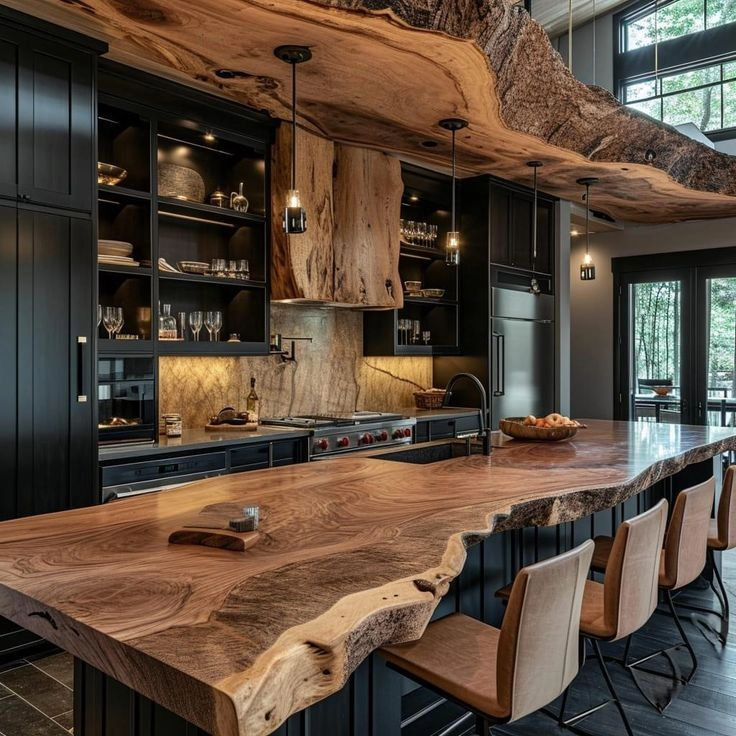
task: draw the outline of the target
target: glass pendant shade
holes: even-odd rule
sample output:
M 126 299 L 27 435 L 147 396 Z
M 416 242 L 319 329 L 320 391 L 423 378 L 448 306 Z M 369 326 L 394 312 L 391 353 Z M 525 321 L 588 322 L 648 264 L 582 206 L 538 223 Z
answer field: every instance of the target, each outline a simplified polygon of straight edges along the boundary
M 458 265 L 460 257 L 460 233 L 456 231 L 450 231 L 447 235 L 445 263 L 449 265 Z
M 580 267 L 580 276 L 581 280 L 594 280 L 596 276 L 596 269 L 590 254 L 586 252 Z
M 288 234 L 300 234 L 305 232 L 307 228 L 307 217 L 306 212 L 302 207 L 299 192 L 297 189 L 288 190 L 283 225 L 284 231 Z

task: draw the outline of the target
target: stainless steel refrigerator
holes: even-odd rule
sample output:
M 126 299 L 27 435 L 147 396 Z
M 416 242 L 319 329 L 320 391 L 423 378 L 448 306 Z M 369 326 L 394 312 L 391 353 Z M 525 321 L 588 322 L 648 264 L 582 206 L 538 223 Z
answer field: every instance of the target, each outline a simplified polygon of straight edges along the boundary
M 523 291 L 494 287 L 491 291 L 490 391 L 491 413 L 491 427 L 497 427 L 500 418 L 531 415 L 544 416 L 555 410 L 555 349 L 554 296 L 547 294 L 535 294 Z

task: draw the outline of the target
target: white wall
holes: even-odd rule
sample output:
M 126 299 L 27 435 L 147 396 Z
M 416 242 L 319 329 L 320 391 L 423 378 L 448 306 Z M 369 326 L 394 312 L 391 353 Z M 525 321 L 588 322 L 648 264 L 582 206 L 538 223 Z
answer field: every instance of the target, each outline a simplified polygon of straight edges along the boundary
M 573 73 L 577 79 L 587 84 L 595 84 L 613 92 L 613 14 L 607 14 L 596 19 L 595 27 L 596 51 L 595 76 L 593 66 L 593 25 L 592 21 L 578 28 L 573 31 Z M 568 63 L 568 33 L 552 40 L 553 46 L 557 49 L 566 64 Z
M 579 267 L 584 251 L 584 239 L 579 237 L 573 239 L 571 255 L 571 410 L 574 417 L 613 418 L 613 279 L 611 271 L 611 258 L 616 257 L 724 247 L 736 247 L 736 218 L 718 220 L 653 226 L 628 226 L 622 231 L 591 236 L 591 254 L 595 263 L 597 276 L 594 281 L 582 282 L 579 277 Z

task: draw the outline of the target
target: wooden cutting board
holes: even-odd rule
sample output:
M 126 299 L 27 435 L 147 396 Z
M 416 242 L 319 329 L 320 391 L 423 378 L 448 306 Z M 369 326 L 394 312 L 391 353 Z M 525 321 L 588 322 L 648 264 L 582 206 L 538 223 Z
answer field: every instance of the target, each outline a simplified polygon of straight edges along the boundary
M 260 536 L 259 531 L 249 532 L 236 532 L 229 528 L 229 520 L 243 515 L 236 511 L 224 510 L 219 511 L 211 510 L 205 510 L 185 522 L 181 527 L 170 534 L 168 540 L 170 544 L 191 545 L 197 545 L 243 552 L 257 543 Z

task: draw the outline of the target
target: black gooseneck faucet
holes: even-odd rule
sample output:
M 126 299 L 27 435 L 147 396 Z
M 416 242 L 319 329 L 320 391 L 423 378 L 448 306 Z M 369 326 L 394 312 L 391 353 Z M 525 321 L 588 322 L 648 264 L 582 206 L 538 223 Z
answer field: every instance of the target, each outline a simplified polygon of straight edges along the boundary
M 448 382 L 446 388 L 446 393 L 443 402 L 443 407 L 448 407 L 452 396 L 452 390 L 457 382 L 461 380 L 468 380 L 476 386 L 481 399 L 480 430 L 479 436 L 482 438 L 483 448 L 483 455 L 491 455 L 491 433 L 486 423 L 489 409 L 487 395 L 485 388 L 479 379 L 471 373 L 464 372 L 453 375 Z

